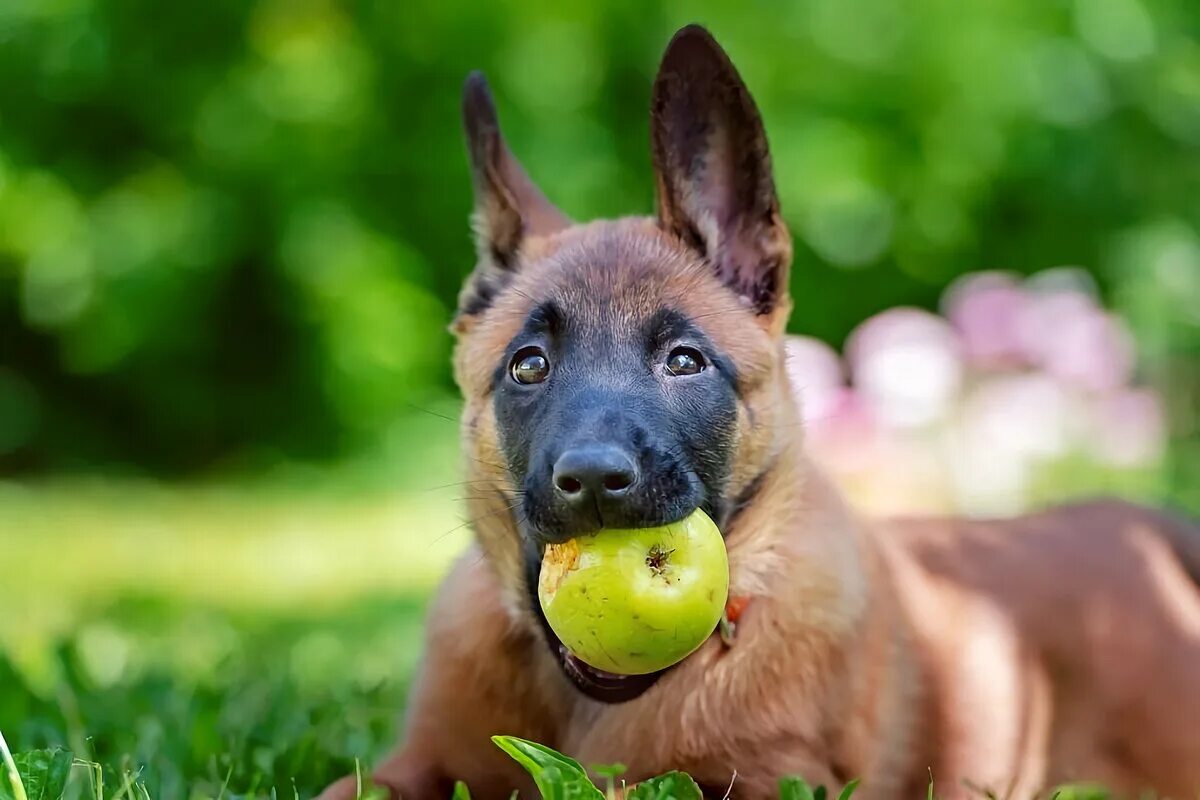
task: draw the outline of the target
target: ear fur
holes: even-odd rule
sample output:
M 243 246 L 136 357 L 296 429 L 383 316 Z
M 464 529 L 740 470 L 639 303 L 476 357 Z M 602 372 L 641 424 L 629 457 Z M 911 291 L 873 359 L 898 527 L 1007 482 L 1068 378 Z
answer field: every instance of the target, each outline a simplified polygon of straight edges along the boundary
M 519 266 L 519 255 L 523 240 L 529 235 L 545 235 L 569 226 L 570 220 L 546 199 L 510 151 L 501 132 L 493 98 L 485 77 L 479 72 L 473 72 L 467 79 L 463 91 L 462 112 L 474 188 L 475 203 L 472 220 L 479 262 L 460 295 L 458 317 L 471 316 L 486 308 Z
M 654 83 L 651 113 L 652 149 L 656 178 L 658 217 L 661 227 L 675 234 L 706 257 L 720 278 L 761 315 L 787 307 L 787 280 L 791 257 L 791 239 L 780 215 L 764 128 L 754 101 L 728 56 L 707 30 L 693 24 L 680 30 L 668 45 Z

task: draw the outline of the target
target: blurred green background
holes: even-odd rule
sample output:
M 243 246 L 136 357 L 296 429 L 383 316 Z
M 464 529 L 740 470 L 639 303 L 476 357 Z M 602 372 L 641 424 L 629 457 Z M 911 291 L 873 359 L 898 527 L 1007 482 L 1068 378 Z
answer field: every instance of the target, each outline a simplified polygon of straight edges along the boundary
M 0 340 L 4 345 L 0 461 L 7 472 L 119 471 L 178 476 L 298 460 L 323 462 L 374 448 L 414 405 L 452 394 L 445 323 L 472 256 L 465 221 L 471 199 L 458 117 L 459 87 L 471 67 L 490 73 L 511 144 L 557 202 L 576 218 L 651 211 L 647 118 L 649 85 L 665 42 L 683 20 L 709 23 L 735 59 L 762 107 L 772 143 L 783 206 L 797 238 L 794 328 L 837 343 L 864 317 L 897 303 L 932 306 L 945 283 L 966 270 L 997 267 L 1025 272 L 1066 263 L 1093 268 L 1112 299 L 1131 316 L 1153 359 L 1194 343 L 1200 292 L 1195 262 L 1200 215 L 1200 15 L 1189 0 L 1010 0 L 982 3 L 816 0 L 783 4 L 523 4 L 257 2 L 153 3 L 9 0 L 0 11 Z
M 226 778 L 249 795 L 296 778 L 302 794 L 384 743 L 416 651 L 422 598 L 468 534 L 459 514 L 449 314 L 473 256 L 467 225 L 470 191 L 458 113 L 460 84 L 471 68 L 489 74 L 509 142 L 552 199 L 576 219 L 652 211 L 647 115 L 651 80 L 668 37 L 688 21 L 708 24 L 738 65 L 765 116 L 783 208 L 796 240 L 793 329 L 839 347 L 859 322 L 896 305 L 936 310 L 947 286 L 969 270 L 998 269 L 1027 274 L 1062 265 L 1082 267 L 1136 338 L 1140 380 L 1161 393 L 1170 438 L 1159 462 L 1133 476 L 1055 483 L 1042 498 L 1099 488 L 1200 509 L 1200 15 L 1193 0 L 799 0 L 795 2 L 468 3 L 82 0 L 8 0 L 0 5 L 0 563 L 1 729 L 27 747 L 59 742 L 136 773 L 162 796 L 210 796 Z M 246 714 L 248 693 L 284 716 Z

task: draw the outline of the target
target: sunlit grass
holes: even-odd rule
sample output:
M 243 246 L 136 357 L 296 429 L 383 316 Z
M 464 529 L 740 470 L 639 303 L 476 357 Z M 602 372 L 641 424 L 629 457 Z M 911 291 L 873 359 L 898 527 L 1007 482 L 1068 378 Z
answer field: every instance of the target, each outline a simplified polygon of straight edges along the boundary
M 410 441 L 397 444 L 408 458 L 391 457 L 398 467 L 377 462 L 320 471 L 278 470 L 266 476 L 177 485 L 127 478 L 62 478 L 45 482 L 0 484 L 0 547 L 8 573 L 0 585 L 0 603 L 23 613 L 2 615 L 0 634 L 16 625 L 43 627 L 72 609 L 129 594 L 170 597 L 177 601 L 243 608 L 309 609 L 380 593 L 425 594 L 469 539 L 451 422 L 437 421 L 409 433 Z
M 346 498 L 307 493 L 264 496 L 234 488 L 176 489 L 147 485 L 103 485 L 57 484 L 32 488 L 6 487 L 0 494 L 0 540 L 6 555 L 24 568 L 0 586 L 0 597 L 69 595 L 83 599 L 128 590 L 207 602 L 268 606 L 322 603 L 386 589 L 414 591 L 428 588 L 468 538 L 457 508 L 442 492 L 419 498 L 414 491 Z
M 392 741 L 419 653 L 426 598 L 449 563 L 468 542 L 452 421 L 424 415 L 382 446 L 374 461 L 329 468 L 281 467 L 264 474 L 172 485 L 135 478 L 62 478 L 39 482 L 0 482 L 0 725 L 15 752 L 62 746 L 113 776 L 102 795 L 110 797 L 132 782 L 141 782 L 151 797 L 309 797 L 360 759 L 369 763 Z M 74 783 L 91 786 L 84 769 Z
M 0 605 L 13 612 L 0 615 L 0 646 L 18 658 L 42 652 L 49 644 L 77 630 L 80 618 L 127 596 L 166 598 L 180 607 L 209 607 L 289 613 L 316 613 L 369 596 L 425 596 L 469 536 L 455 505 L 439 493 L 416 502 L 411 493 L 343 499 L 311 495 L 257 497 L 234 489 L 188 490 L 128 486 L 84 489 L 73 485 L 6 491 L 0 507 L 0 546 L 9 576 L 0 583 Z

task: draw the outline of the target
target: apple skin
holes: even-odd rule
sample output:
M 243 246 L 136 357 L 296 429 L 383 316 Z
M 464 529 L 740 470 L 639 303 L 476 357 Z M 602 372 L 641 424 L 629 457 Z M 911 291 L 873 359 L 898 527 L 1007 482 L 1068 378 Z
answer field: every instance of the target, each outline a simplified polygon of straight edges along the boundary
M 711 635 L 722 616 L 728 595 L 729 571 L 724 539 L 714 522 L 699 508 L 683 520 L 665 526 L 630 529 L 609 529 L 547 547 L 539 578 L 539 601 L 550 627 L 570 652 L 593 668 L 616 674 L 633 675 L 657 672 L 686 658 Z

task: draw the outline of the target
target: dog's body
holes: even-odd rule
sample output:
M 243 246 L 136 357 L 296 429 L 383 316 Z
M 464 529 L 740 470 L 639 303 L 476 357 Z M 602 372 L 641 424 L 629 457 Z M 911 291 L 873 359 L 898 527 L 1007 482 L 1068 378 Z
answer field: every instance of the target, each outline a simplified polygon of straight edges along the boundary
M 985 787 L 999 796 L 1029 797 L 1037 790 L 1068 781 L 1099 781 L 1123 797 L 1153 789 L 1170 797 L 1195 797 L 1200 783 L 1200 593 L 1195 582 L 1200 563 L 1200 539 L 1178 520 L 1127 504 L 1109 501 L 1069 506 L 1012 520 L 980 522 L 916 520 L 891 523 L 880 529 L 880 540 L 893 550 L 892 565 L 906 614 L 916 627 L 930 727 L 937 746 L 927 754 L 936 775 Z
M 711 794 L 742 798 L 773 798 L 779 777 L 793 773 L 832 787 L 860 777 L 864 797 L 917 797 L 933 775 L 940 797 L 960 795 L 965 781 L 1004 796 L 1026 796 L 1063 780 L 1097 780 L 1128 794 L 1151 788 L 1183 798 L 1200 791 L 1200 554 L 1193 530 L 1157 513 L 1116 502 L 1082 505 L 1006 522 L 913 520 L 871 525 L 857 518 L 806 460 L 783 354 L 790 241 L 779 217 L 760 120 L 735 70 L 705 31 L 688 27 L 671 43 L 656 82 L 653 116 L 659 216 L 573 226 L 534 189 L 502 141 L 483 82 L 469 81 L 464 109 L 475 172 L 481 263 L 461 297 L 456 374 L 467 401 L 463 419 L 477 545 L 460 559 L 431 610 L 426 659 L 413 693 L 403 745 L 375 774 L 407 800 L 443 797 L 457 778 L 483 799 L 531 789 L 526 776 L 488 741 L 493 733 L 513 734 L 543 742 L 589 764 L 623 762 L 634 781 L 671 769 L 687 770 Z M 714 636 L 684 662 L 660 674 L 625 681 L 581 667 L 554 639 L 531 598 L 531 577 L 545 544 L 609 525 L 660 524 L 700 506 L 719 522 L 728 544 L 732 595 L 749 600 L 730 648 Z M 328 797 L 353 797 L 352 780 L 331 786 Z

